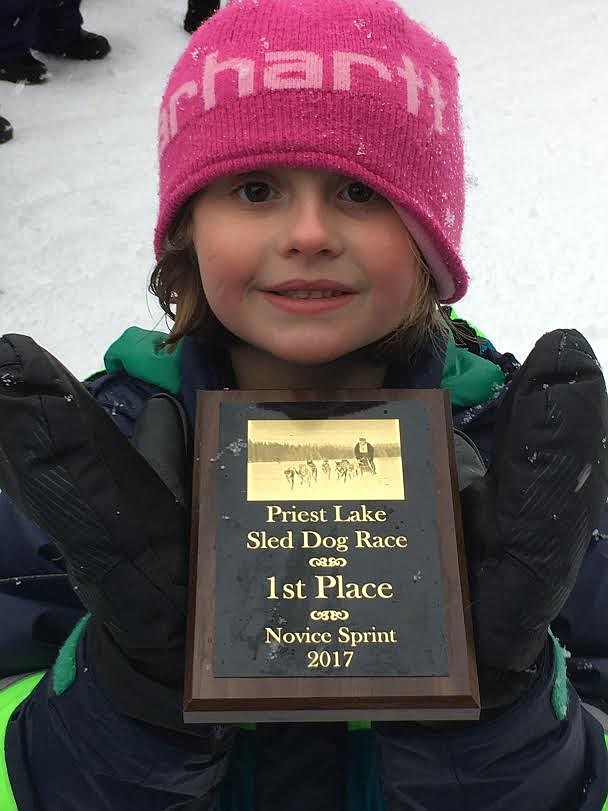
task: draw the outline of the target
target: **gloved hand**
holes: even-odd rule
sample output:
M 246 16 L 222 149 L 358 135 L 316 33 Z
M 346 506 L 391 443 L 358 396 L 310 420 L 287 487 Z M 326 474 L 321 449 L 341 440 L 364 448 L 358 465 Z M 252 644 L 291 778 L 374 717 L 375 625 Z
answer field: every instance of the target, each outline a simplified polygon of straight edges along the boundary
M 144 673 L 165 684 L 179 684 L 182 674 L 176 663 L 183 648 L 186 584 L 187 507 L 179 501 L 86 390 L 60 363 L 26 336 L 4 336 L 0 343 L 0 485 L 20 511 L 52 537 L 64 556 L 70 578 L 86 608 L 105 625 L 121 649 Z
M 473 481 L 461 494 L 465 541 L 467 549 L 475 638 L 483 708 L 497 708 L 515 700 L 534 678 L 535 664 L 545 645 L 549 624 L 557 616 L 572 589 L 608 491 L 608 405 L 605 382 L 592 349 L 581 334 L 573 330 L 557 330 L 542 337 L 516 375 L 500 407 L 495 432 L 492 460 L 486 475 Z
M 105 694 L 117 710 L 148 723 L 181 731 L 181 689 L 183 685 L 189 519 L 185 432 L 176 402 L 164 397 L 149 399 L 137 423 L 132 445 L 84 387 L 57 360 L 28 337 L 9 334 L 0 339 L 0 486 L 20 511 L 50 536 L 63 554 L 71 581 L 92 617 L 87 628 L 87 654 Z M 204 738 L 216 753 L 228 748 L 234 733 L 229 727 L 201 727 L 190 727 L 187 732 Z

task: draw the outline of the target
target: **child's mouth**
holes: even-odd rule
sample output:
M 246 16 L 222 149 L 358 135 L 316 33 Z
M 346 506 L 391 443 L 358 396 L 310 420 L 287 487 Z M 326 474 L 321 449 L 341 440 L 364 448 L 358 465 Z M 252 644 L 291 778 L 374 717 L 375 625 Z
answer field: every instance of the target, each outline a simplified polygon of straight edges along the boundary
M 292 315 L 313 316 L 325 314 L 340 308 L 353 299 L 357 291 L 330 280 L 302 281 L 291 280 L 262 292 L 268 303 L 279 310 Z
M 334 290 L 294 290 L 292 291 L 270 291 L 275 294 L 285 297 L 297 299 L 313 299 L 330 298 L 340 296 L 347 295 L 344 291 Z

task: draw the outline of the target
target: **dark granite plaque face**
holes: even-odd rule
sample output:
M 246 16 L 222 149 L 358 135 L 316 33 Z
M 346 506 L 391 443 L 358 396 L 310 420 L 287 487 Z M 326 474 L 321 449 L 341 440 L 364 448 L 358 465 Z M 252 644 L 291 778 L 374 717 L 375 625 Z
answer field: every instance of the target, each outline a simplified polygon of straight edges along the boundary
M 467 586 L 453 486 L 455 479 L 448 405 L 442 392 L 388 392 L 346 401 L 343 394 L 316 400 L 311 392 L 289 401 L 290 393 L 219 392 L 199 394 L 199 450 L 196 470 L 194 527 L 185 718 L 190 721 L 373 718 L 476 718 L 479 708 L 468 612 L 462 595 Z
M 324 418 L 326 433 L 319 435 L 302 420 L 292 420 L 274 404 L 222 403 L 220 410 L 220 455 L 217 464 L 218 527 L 216 537 L 216 584 L 214 669 L 217 676 L 338 676 L 446 675 L 447 659 L 440 576 L 437 506 L 430 463 L 408 470 L 408 460 L 431 459 L 428 416 L 422 402 L 405 401 L 353 404 L 352 415 L 334 418 L 335 404 L 322 404 L 314 421 Z M 386 478 L 389 496 L 396 478 L 407 483 L 407 498 L 371 498 L 366 494 Z M 374 472 L 356 464 L 353 449 L 362 435 L 374 449 Z M 259 442 L 257 450 L 250 437 L 257 427 L 261 436 L 276 434 L 280 419 L 291 432 L 291 441 Z M 400 443 L 381 443 L 384 424 L 389 424 Z M 266 489 L 267 500 L 247 500 L 248 491 Z M 345 475 L 335 465 L 347 458 L 354 468 Z M 320 612 L 333 611 L 343 619 L 314 619 Z M 319 499 L 318 493 L 333 487 L 333 497 Z M 310 469 L 299 476 L 300 464 Z M 271 433 L 262 431 L 267 420 Z

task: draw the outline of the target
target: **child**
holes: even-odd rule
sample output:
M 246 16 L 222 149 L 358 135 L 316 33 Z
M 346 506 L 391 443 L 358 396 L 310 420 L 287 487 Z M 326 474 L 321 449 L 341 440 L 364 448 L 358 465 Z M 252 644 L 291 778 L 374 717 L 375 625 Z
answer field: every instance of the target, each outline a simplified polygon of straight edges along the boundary
M 448 50 L 389 0 L 238 0 L 220 11 L 195 33 L 169 79 L 159 116 L 160 206 L 155 241 L 158 260 L 150 285 L 173 324 L 169 337 L 131 328 L 107 351 L 105 373 L 82 385 L 28 337 L 7 335 L 0 342 L 0 485 L 21 515 L 4 502 L 7 560 L 20 577 L 5 588 L 13 657 L 5 673 L 43 667 L 79 611 L 62 567 L 89 614 L 76 623 L 50 672 L 18 680 L 0 693 L 0 729 L 5 730 L 5 807 L 31 810 L 176 809 L 403 811 L 407 809 L 600 811 L 608 791 L 608 763 L 602 730 L 566 682 L 563 654 L 548 632 L 571 591 L 607 494 L 607 402 L 603 376 L 584 337 L 563 329 L 542 337 L 522 368 L 481 339 L 472 351 L 458 345 L 438 304 L 458 301 L 466 292 L 467 276 L 458 254 L 464 206 L 463 161 L 455 63 Z M 246 730 L 227 725 L 184 725 L 181 719 L 187 568 L 187 471 L 190 466 L 196 388 L 376 388 L 380 387 L 449 388 L 456 425 L 470 437 L 458 450 L 483 714 L 477 723 L 430 726 L 404 722 L 265 724 Z

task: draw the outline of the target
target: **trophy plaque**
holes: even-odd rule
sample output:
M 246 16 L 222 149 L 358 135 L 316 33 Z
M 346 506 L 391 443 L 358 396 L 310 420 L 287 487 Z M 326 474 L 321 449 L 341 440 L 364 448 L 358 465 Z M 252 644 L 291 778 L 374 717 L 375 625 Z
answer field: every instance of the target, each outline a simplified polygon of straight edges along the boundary
M 445 390 L 395 390 L 303 391 L 200 391 L 197 400 L 184 719 L 188 722 L 387 720 L 469 720 L 478 718 L 480 709 L 449 400 Z

